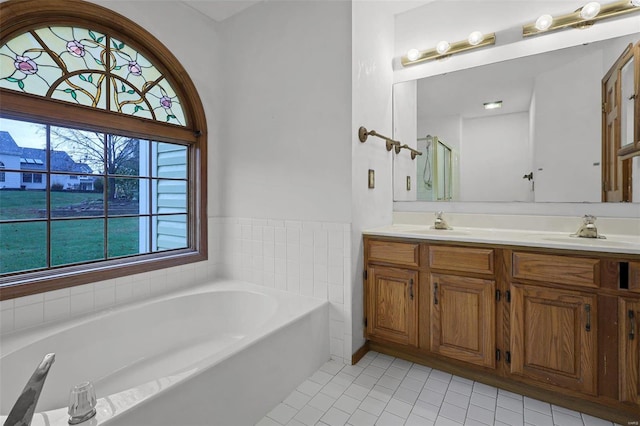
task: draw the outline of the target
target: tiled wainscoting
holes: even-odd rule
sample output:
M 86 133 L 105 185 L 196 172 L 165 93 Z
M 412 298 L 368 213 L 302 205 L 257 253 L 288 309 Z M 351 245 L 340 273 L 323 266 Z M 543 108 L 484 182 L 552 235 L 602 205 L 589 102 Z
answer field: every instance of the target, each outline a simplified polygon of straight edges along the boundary
M 258 422 L 257 426 L 371 426 L 375 425 L 384 426 L 461 426 L 613 426 L 610 422 L 517 394 L 509 392 L 410 362 L 374 352 L 369 352 L 355 365 L 345 365 L 339 362 L 329 361 Z
M 213 233 L 221 237 L 210 239 L 221 254 L 220 274 L 226 278 L 242 280 L 307 296 L 330 301 L 330 350 L 332 358 L 350 362 L 352 353 L 351 342 L 351 237 L 349 224 L 321 222 L 291 221 L 225 217 L 215 219 Z

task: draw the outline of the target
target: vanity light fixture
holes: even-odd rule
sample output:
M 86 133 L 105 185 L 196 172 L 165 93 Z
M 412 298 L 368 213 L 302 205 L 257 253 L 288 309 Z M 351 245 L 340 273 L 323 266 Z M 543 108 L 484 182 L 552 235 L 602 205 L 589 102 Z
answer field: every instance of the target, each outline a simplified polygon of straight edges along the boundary
M 436 51 L 441 55 L 443 55 L 449 51 L 450 47 L 451 47 L 449 42 L 443 40 L 443 41 L 438 42 L 436 46 Z
M 475 46 L 482 42 L 484 38 L 484 35 L 479 31 L 472 31 L 474 32 L 470 33 L 467 40 L 472 46 Z
M 401 57 L 401 62 L 403 66 L 411 65 L 430 60 L 446 57 L 453 54 L 462 52 L 473 49 L 495 44 L 496 38 L 495 33 L 484 34 L 479 31 L 474 31 L 469 35 L 468 39 L 450 43 L 444 40 L 437 43 L 436 47 L 432 49 L 420 51 L 416 49 L 409 50 L 406 55 Z
M 620 0 L 615 2 L 601 5 L 599 2 L 593 1 L 586 4 L 582 7 L 574 12 L 556 16 L 546 15 L 540 16 L 535 22 L 524 25 L 522 32 L 524 37 L 536 35 L 569 27 L 580 28 L 585 28 L 590 26 L 596 21 L 621 15 L 628 13 L 640 12 L 640 0 Z
M 597 16 L 601 9 L 601 4 L 595 1 L 593 1 L 588 3 L 580 9 L 580 15 L 583 19 L 588 20 L 595 18 Z
M 536 21 L 535 24 L 535 28 L 541 31 L 547 30 L 551 26 L 553 22 L 553 18 L 552 16 L 548 14 L 543 14 L 545 15 L 541 15 Z
M 502 101 L 491 101 L 493 102 L 489 102 L 483 103 L 484 109 L 488 110 L 501 108 L 502 106 Z

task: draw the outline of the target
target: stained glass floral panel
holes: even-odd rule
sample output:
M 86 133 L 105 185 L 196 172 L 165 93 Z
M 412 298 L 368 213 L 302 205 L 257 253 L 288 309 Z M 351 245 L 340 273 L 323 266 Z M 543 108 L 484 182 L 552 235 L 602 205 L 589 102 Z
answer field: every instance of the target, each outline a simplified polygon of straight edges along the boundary
M 174 90 L 161 73 L 145 56 L 120 40 L 109 35 L 83 28 L 54 26 L 40 29 L 20 35 L 0 47 L 0 87 L 24 92 L 129 115 L 182 125 L 187 124 L 181 104 Z
M 26 92 L 42 96 L 46 96 L 48 89 L 56 80 L 62 76 L 62 71 L 53 59 L 38 42 L 31 33 L 25 33 L 11 40 L 0 48 L 0 87 Z
M 148 102 L 152 105 L 157 120 L 183 125 L 185 124 L 184 114 L 178 98 L 170 84 L 164 79 L 149 90 L 146 97 Z
M 38 36 L 46 43 L 48 48 L 54 53 L 63 65 L 63 69 L 69 72 L 92 69 L 98 70 L 104 72 L 106 69 L 104 56 L 106 52 L 106 35 L 93 31 L 81 28 L 71 27 L 49 27 L 41 29 L 35 31 Z

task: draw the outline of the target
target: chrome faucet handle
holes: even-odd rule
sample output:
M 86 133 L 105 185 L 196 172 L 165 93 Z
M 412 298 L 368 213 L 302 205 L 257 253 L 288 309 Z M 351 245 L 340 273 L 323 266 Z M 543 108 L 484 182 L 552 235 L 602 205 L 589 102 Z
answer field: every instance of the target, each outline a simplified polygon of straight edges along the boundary
M 68 423 L 71 425 L 75 425 L 86 421 L 96 415 L 96 409 L 97 401 L 93 383 L 89 381 L 74 386 L 70 391 L 68 411 L 69 417 Z
M 435 217 L 436 216 L 433 228 L 436 229 L 442 229 L 447 230 L 451 229 L 443 217 L 443 211 L 439 211 L 435 213 Z
M 51 367 L 55 360 L 55 352 L 47 354 L 36 368 L 10 412 L 4 424 L 7 425 L 30 425 L 35 411 L 36 406 L 46 378 Z
M 595 222 L 597 218 L 593 215 L 589 214 L 585 214 L 583 218 L 583 220 L 584 224 L 588 225 L 591 224 L 595 224 Z

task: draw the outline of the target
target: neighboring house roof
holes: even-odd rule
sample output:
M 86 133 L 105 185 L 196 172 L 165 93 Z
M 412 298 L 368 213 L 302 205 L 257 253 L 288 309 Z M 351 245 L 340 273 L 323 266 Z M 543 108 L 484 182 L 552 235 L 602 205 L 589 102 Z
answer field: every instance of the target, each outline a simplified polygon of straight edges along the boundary
M 26 170 L 46 170 L 46 149 L 19 147 L 8 131 L 0 131 L 0 154 L 5 155 L 20 156 L 21 169 Z M 78 173 L 93 173 L 93 171 L 87 164 L 75 162 L 65 151 L 60 151 L 50 150 L 51 171 L 66 171 Z
M 51 168 L 52 171 L 67 171 L 79 173 L 92 173 L 92 169 L 87 164 L 75 162 L 65 151 L 59 151 L 51 150 L 50 152 Z M 26 160 L 37 160 L 37 162 L 42 162 L 42 164 L 36 164 L 29 162 L 25 162 L 26 165 L 21 168 L 32 170 L 46 170 L 46 149 L 26 148 L 22 148 L 21 157 Z
M 15 155 L 21 155 L 21 149 L 16 143 L 12 136 L 6 131 L 0 131 L 0 154 Z

